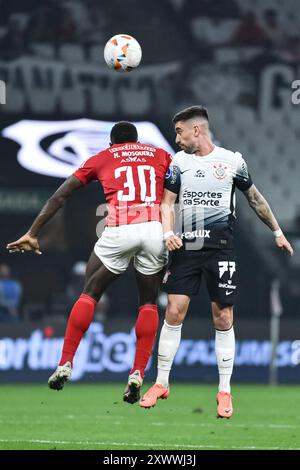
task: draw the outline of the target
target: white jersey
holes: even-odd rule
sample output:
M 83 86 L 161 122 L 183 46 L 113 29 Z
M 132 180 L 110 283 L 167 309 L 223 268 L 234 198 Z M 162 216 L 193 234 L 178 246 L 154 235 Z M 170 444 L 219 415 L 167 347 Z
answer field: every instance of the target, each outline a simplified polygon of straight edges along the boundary
M 175 154 L 165 181 L 165 188 L 179 195 L 179 205 L 181 216 L 185 231 L 194 231 L 205 227 L 207 233 L 213 231 L 230 228 L 235 216 L 235 186 L 244 192 L 253 184 L 247 169 L 246 163 L 239 152 L 235 152 L 216 146 L 210 154 L 203 156 L 199 156 L 181 151 Z

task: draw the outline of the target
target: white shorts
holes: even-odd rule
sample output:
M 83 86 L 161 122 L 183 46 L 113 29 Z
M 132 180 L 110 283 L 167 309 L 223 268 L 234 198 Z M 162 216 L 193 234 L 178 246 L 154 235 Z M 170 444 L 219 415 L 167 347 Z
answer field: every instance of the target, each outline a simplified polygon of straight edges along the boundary
M 133 258 L 134 266 L 136 270 L 143 274 L 148 275 L 154 274 L 158 272 L 167 264 L 168 258 L 168 254 L 163 241 L 163 232 L 161 223 L 157 221 L 148 222 L 110 227 L 106 227 L 98 241 L 95 244 L 94 251 L 106 268 L 116 274 L 120 274 L 126 271 L 132 258 Z

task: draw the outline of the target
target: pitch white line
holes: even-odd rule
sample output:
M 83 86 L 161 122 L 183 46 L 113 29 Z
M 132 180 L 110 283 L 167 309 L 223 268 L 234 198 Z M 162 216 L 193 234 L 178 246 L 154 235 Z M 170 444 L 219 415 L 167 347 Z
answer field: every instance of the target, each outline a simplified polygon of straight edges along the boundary
M 166 444 L 152 443 L 145 443 L 111 442 L 100 441 L 96 442 L 88 441 L 71 441 L 51 440 L 31 439 L 33 440 L 11 439 L 0 439 L 0 442 L 7 443 L 26 443 L 49 444 L 79 445 L 103 446 L 107 446 L 109 451 L 110 446 L 126 447 L 130 446 L 135 447 L 150 447 L 154 449 L 157 447 L 165 447 L 169 448 L 172 447 L 184 449 L 205 449 L 209 448 L 214 449 L 220 449 L 220 446 L 214 445 L 203 445 L 181 444 L 174 444 L 170 443 Z M 286 447 L 272 447 L 250 446 L 227 446 L 223 449 L 244 450 L 242 449 L 256 450 L 300 450 L 300 448 Z
M 227 422 L 222 420 L 222 423 L 226 426 L 230 428 L 245 428 L 252 429 L 250 428 L 267 429 L 279 429 L 277 430 L 286 429 L 300 429 L 300 425 L 280 424 L 252 424 Z M 217 426 L 216 422 L 210 423 L 178 423 L 174 422 L 170 423 L 162 422 L 150 422 L 149 425 L 156 426 L 162 426 L 185 427 L 183 426 L 190 427 L 204 428 L 207 427 L 215 427 Z M 8 420 L 10 419 L 2 420 L 0 418 L 0 424 L 18 424 L 22 422 L 26 422 L 26 420 Z M 103 416 L 103 419 L 110 420 L 110 423 L 106 424 L 112 424 L 117 426 L 125 424 L 120 421 L 111 421 L 112 417 Z M 46 420 L 35 420 L 35 424 L 40 425 L 47 424 L 47 420 L 52 420 L 52 417 L 48 416 Z M 61 418 L 72 419 L 77 419 L 77 416 L 64 416 L 66 417 L 61 416 Z M 136 425 L 135 423 L 131 423 L 127 421 L 126 425 Z M 119 417 L 119 419 L 123 417 Z
M 237 424 L 233 423 L 224 421 L 224 424 L 229 427 L 246 428 L 255 428 L 286 429 L 296 429 L 300 428 L 300 425 L 277 424 L 266 424 L 268 425 L 260 424 L 241 424 L 243 423 Z M 184 423 L 186 424 L 180 423 L 175 423 L 155 422 L 151 422 L 153 423 L 148 423 L 154 426 L 178 426 L 182 427 L 186 426 L 195 427 L 215 427 L 217 423 Z

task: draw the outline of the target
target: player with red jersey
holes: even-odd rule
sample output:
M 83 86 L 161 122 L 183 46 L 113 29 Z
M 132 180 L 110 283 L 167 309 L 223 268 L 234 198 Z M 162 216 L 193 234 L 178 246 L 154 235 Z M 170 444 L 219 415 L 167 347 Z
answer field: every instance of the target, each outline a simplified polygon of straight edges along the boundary
M 7 245 L 7 249 L 11 252 L 33 251 L 37 254 L 41 254 L 37 237 L 41 229 L 55 214 L 76 190 L 94 180 L 98 180 L 103 185 L 108 211 L 105 229 L 96 244 L 87 264 L 86 277 L 83 292 L 73 307 L 67 325 L 61 359 L 57 368 L 48 381 L 49 387 L 60 391 L 71 376 L 73 359 L 82 337 L 92 321 L 95 307 L 105 289 L 126 270 L 133 258 L 139 295 L 139 313 L 135 327 L 137 340 L 134 364 L 130 372 L 127 386 L 124 393 L 124 401 L 133 403 L 139 400 L 145 369 L 152 351 L 159 320 L 156 302 L 164 267 L 167 262 L 167 253 L 164 246 L 159 207 L 163 193 L 165 175 L 171 161 L 170 155 L 162 149 L 137 142 L 138 138 L 136 127 L 131 123 L 123 121 L 114 125 L 111 131 L 111 146 L 90 158 L 62 184 L 44 206 L 27 233 L 18 240 Z

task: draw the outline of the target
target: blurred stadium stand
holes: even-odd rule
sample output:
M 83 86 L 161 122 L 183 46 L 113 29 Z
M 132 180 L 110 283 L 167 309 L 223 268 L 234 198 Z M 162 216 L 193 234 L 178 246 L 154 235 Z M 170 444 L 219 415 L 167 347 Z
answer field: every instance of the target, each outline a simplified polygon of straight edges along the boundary
M 297 247 L 300 243 L 300 214 L 299 191 L 300 165 L 299 152 L 300 130 L 300 105 L 293 105 L 291 83 L 299 78 L 300 52 L 300 14 L 297 0 L 233 0 L 227 1 L 193 0 L 166 0 L 151 2 L 127 1 L 110 0 L 103 6 L 99 1 L 17 0 L 0 0 L 0 78 L 7 83 L 7 104 L 0 107 L 1 130 L 22 119 L 65 120 L 85 117 L 115 121 L 122 119 L 154 121 L 174 147 L 174 134 L 170 117 L 182 107 L 200 103 L 208 107 L 213 133 L 220 144 L 243 153 L 255 183 L 268 200 L 284 230 Z M 59 221 L 45 230 L 41 242 L 45 252 L 42 258 L 10 256 L 1 249 L 1 262 L 8 263 L 24 287 L 23 318 L 62 315 L 66 306 L 65 293 L 72 266 L 79 259 L 87 260 L 95 239 L 95 206 L 104 199 L 101 191 L 92 185 L 67 205 Z M 240 318 L 266 318 L 270 315 L 269 292 L 272 279 L 280 278 L 285 317 L 297 317 L 300 300 L 300 258 L 297 252 L 291 260 L 275 249 L 271 233 L 252 213 L 242 196 L 238 195 L 237 245 L 240 264 L 240 293 L 237 309 Z M 29 193 L 45 189 L 50 193 L 63 181 L 58 178 L 39 175 L 22 168 L 16 160 L 18 145 L 10 139 L 1 138 L 2 162 L 0 181 L 1 189 L 17 192 L 20 188 Z M 104 65 L 102 47 L 111 36 L 121 32 L 131 34 L 140 41 L 143 51 L 143 65 L 133 74 L 121 75 L 111 72 Z M 37 211 L 13 208 L 9 211 L 2 196 L 0 200 L 1 225 L 0 242 L 2 247 L 25 231 Z M 136 315 L 137 300 L 131 272 L 108 291 L 118 290 L 118 298 L 112 294 L 108 315 Z M 192 305 L 190 316 L 210 316 L 207 295 L 203 289 Z M 128 295 L 128 282 L 133 295 Z

